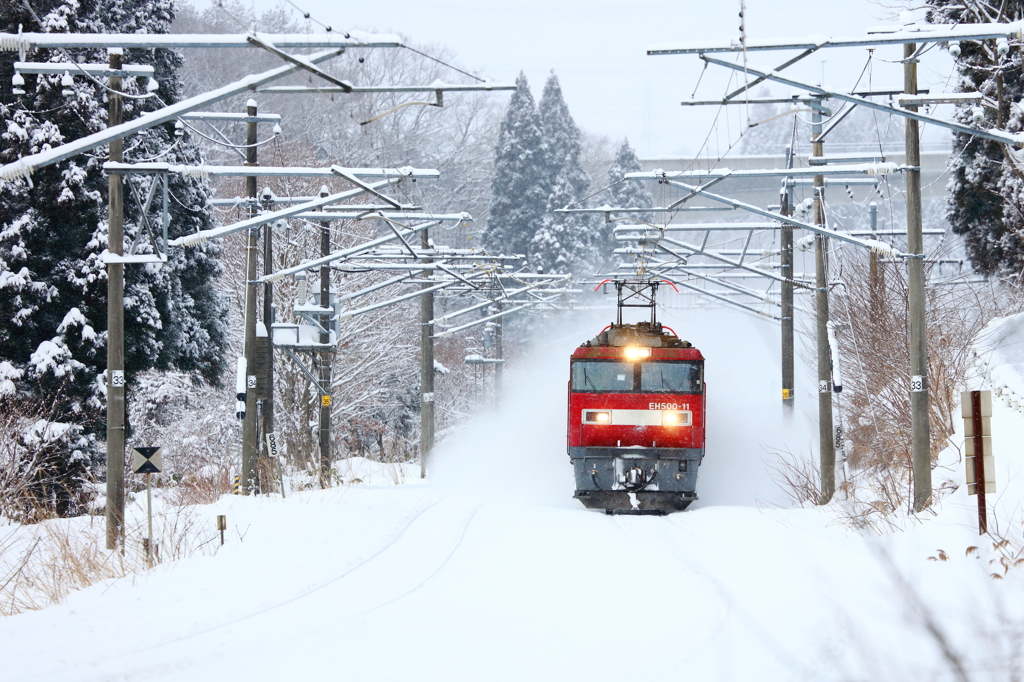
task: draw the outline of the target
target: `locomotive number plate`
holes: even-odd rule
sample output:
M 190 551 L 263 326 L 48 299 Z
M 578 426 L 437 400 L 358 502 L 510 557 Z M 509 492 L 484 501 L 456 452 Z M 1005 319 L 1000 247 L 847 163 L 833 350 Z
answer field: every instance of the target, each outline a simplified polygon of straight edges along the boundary
M 680 405 L 675 403 L 657 403 L 653 402 L 649 404 L 649 410 L 678 410 L 680 409 L 689 410 L 689 404 L 684 404 Z

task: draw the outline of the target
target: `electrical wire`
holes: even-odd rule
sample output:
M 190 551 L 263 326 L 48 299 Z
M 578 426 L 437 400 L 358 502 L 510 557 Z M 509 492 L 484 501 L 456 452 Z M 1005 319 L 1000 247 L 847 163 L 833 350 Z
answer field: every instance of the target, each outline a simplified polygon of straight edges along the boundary
M 410 46 L 403 44 L 402 47 L 428 59 L 442 65 L 459 73 L 470 77 L 480 82 L 486 82 L 486 79 L 481 78 L 473 74 L 463 70 L 451 64 L 425 53 Z
M 275 134 L 274 136 L 250 145 L 237 145 L 222 141 L 206 135 L 185 121 L 181 121 L 184 126 L 188 128 L 197 135 L 213 143 L 223 147 L 237 149 L 246 149 L 256 147 L 260 147 L 272 142 L 280 136 Z
M 291 0 L 284 0 L 290 5 L 300 12 L 304 18 L 317 24 L 324 28 L 327 33 L 332 32 L 332 26 L 324 24 L 307 12 L 302 9 Z M 345 32 L 344 37 L 346 38 L 350 38 L 349 34 Z

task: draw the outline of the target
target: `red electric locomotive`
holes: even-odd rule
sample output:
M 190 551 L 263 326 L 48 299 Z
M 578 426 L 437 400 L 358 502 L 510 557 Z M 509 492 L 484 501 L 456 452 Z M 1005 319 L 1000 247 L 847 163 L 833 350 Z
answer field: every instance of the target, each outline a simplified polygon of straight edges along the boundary
M 574 467 L 576 486 L 575 496 L 588 508 L 603 509 L 610 514 L 663 514 L 683 510 L 696 499 L 696 481 L 705 446 L 705 410 L 704 359 L 699 350 L 656 321 L 655 302 L 658 281 L 615 281 L 619 304 L 616 322 L 572 353 L 568 400 L 568 451 Z M 650 307 L 651 322 L 622 324 L 623 307 Z

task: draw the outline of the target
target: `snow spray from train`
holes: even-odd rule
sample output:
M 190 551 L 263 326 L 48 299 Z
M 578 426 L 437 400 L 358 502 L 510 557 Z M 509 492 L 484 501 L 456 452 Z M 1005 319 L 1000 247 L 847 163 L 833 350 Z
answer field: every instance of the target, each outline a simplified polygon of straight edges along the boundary
M 656 320 L 656 296 L 659 280 L 631 281 L 615 280 L 618 300 L 617 321 L 575 350 L 571 356 L 567 428 L 568 452 L 573 464 L 576 484 L 575 496 L 588 508 L 605 510 L 609 514 L 665 514 L 686 509 L 696 498 L 697 471 L 705 452 L 705 408 L 704 359 L 701 352 Z M 650 321 L 628 324 L 622 323 L 622 310 L 631 307 L 650 307 Z

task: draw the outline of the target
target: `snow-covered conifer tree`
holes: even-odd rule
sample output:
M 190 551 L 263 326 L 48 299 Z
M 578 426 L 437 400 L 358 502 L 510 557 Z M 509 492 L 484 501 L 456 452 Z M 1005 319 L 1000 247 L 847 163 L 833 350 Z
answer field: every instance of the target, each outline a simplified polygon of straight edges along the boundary
M 0 358 L 22 373 L 15 389 L 24 397 L 46 403 L 48 420 L 77 426 L 92 440 L 102 423 L 105 388 L 102 381 L 106 363 L 106 273 L 103 255 L 107 248 L 107 180 L 102 171 L 104 149 L 37 170 L 30 185 L 22 180 L 0 182 Z M 129 265 L 125 270 L 125 365 L 128 378 L 147 369 L 180 369 L 216 382 L 222 369 L 226 334 L 223 324 L 223 306 L 211 282 L 219 272 L 215 249 L 172 252 L 166 266 Z M 71 96 L 63 95 L 60 76 L 26 76 L 25 95 L 14 97 L 10 87 L 16 53 L 0 53 L 0 79 L 4 94 L 0 110 L 0 164 L 100 131 L 106 123 L 105 95 L 102 82 L 76 76 Z M 117 0 L 106 2 L 79 0 L 37 0 L 30 8 L 18 2 L 0 6 L 0 26 L 6 31 L 71 32 L 166 32 L 173 16 L 171 0 Z M 159 98 L 123 100 L 126 121 L 179 99 L 179 86 L 175 72 L 182 58 L 171 50 L 126 50 L 124 62 L 154 65 Z M 190 141 L 175 138 L 173 125 L 162 125 L 125 139 L 126 162 L 156 159 L 177 163 L 198 163 L 198 153 Z M 172 178 L 171 237 L 211 226 L 206 183 L 197 179 Z M 100 64 L 108 59 L 104 50 L 36 50 L 27 57 L 32 61 L 65 62 L 69 57 Z M 125 197 L 125 252 L 142 230 L 139 212 L 126 182 Z M 125 78 L 124 89 L 137 97 L 146 93 L 145 83 Z M 82 459 L 82 439 L 75 440 L 75 452 L 63 452 L 68 462 Z M 155 208 L 149 219 L 160 224 Z M 144 249 L 154 246 L 142 239 Z
M 596 233 L 594 216 L 583 214 L 556 214 L 554 210 L 566 207 L 581 208 L 590 184 L 590 179 L 583 167 L 581 159 L 582 149 L 581 135 L 565 103 L 557 76 L 552 73 L 546 83 L 539 107 L 545 137 L 549 150 L 549 187 L 544 218 L 534 237 L 531 252 L 531 263 L 548 271 L 581 273 L 594 266 Z
M 1024 159 L 1003 144 L 955 133 L 948 191 L 947 217 L 955 232 L 964 236 L 968 254 L 975 269 L 983 273 L 1020 272 L 1024 264 Z M 1023 59 L 1020 45 L 1012 43 L 1008 53 L 1000 56 L 994 41 L 964 41 L 958 44 L 961 52 L 956 61 L 959 78 L 958 91 L 978 91 L 996 103 L 996 107 L 965 105 L 957 108 L 956 120 L 981 128 L 996 128 L 1016 133 L 1024 129 L 1019 103 L 1024 95 L 1024 78 L 1021 71 Z M 1024 18 L 1024 2 L 1016 0 L 993 6 L 982 3 L 962 3 L 949 0 L 929 0 L 928 22 L 937 23 L 972 23 L 1013 22 Z
M 634 150 L 629 144 L 628 139 L 624 139 L 607 171 L 608 189 L 603 200 L 607 205 L 617 208 L 649 208 L 653 206 L 653 197 L 641 180 L 623 180 L 624 174 L 643 170 Z M 618 246 L 613 237 L 614 224 L 598 225 L 599 237 L 597 241 L 598 257 L 606 261 L 614 260 L 612 251 Z M 652 222 L 654 216 L 648 212 L 647 213 L 629 214 L 629 217 L 645 222 Z
M 525 75 L 521 72 L 516 82 L 517 88 L 510 100 L 499 131 L 492 188 L 492 196 L 485 238 L 488 248 L 494 252 L 528 254 L 533 235 L 542 222 L 549 192 L 548 145 L 545 141 L 541 120 Z

